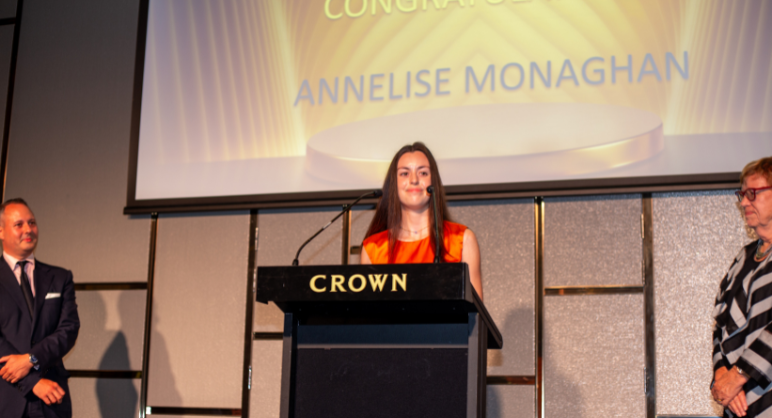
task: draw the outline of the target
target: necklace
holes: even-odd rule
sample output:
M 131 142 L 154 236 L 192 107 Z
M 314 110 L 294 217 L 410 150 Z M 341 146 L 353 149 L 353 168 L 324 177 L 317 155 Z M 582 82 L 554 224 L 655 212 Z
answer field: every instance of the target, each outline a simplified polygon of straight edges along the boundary
M 418 230 L 411 230 L 400 227 L 401 230 L 411 233 L 415 235 L 419 234 L 419 233 L 424 231 L 424 230 L 428 229 L 429 226 L 428 225 Z
M 768 255 L 772 252 L 772 245 L 765 251 L 762 254 L 761 250 L 763 243 L 763 242 L 760 238 L 758 241 L 755 257 L 755 261 L 761 261 Z

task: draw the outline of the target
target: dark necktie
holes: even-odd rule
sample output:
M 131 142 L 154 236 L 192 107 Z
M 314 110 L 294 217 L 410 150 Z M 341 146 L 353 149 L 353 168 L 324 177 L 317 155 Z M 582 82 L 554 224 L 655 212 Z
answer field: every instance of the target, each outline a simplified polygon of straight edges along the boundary
M 29 311 L 31 317 L 34 318 L 33 312 L 34 306 L 34 300 L 29 280 L 27 275 L 25 271 L 25 267 L 28 261 L 20 261 L 16 264 L 21 267 L 20 281 L 20 285 L 26 301 Z

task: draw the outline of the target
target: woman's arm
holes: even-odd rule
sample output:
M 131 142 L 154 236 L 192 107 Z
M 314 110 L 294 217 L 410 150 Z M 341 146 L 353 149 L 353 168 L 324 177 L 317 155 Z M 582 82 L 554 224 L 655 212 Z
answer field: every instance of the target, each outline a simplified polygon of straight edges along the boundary
M 466 229 L 464 235 L 461 261 L 468 264 L 471 282 L 481 300 L 483 300 L 483 290 L 481 272 L 480 250 L 476 236 L 471 229 Z

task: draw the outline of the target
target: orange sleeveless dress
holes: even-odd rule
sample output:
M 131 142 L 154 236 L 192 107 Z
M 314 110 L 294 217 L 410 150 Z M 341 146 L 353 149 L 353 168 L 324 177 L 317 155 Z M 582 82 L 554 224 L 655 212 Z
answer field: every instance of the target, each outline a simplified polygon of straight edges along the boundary
M 395 247 L 395 256 L 393 262 L 395 264 L 424 263 L 433 263 L 435 253 L 434 248 L 428 236 L 422 240 L 408 242 L 397 241 Z M 444 221 L 444 244 L 446 251 L 443 262 L 454 263 L 461 262 L 464 234 L 467 227 L 460 224 Z M 389 264 L 389 249 L 388 230 L 367 237 L 363 243 L 363 247 L 373 264 Z

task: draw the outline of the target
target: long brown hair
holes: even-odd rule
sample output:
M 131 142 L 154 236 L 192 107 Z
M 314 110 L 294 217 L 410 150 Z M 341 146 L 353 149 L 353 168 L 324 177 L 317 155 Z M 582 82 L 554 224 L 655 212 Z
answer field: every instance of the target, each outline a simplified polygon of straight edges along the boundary
M 426 145 L 421 142 L 416 142 L 411 145 L 406 145 L 399 150 L 391 161 L 388 172 L 383 184 L 383 194 L 377 205 L 375 215 L 366 233 L 366 237 L 388 230 L 389 240 L 389 263 L 394 260 L 394 250 L 400 230 L 402 217 L 402 209 L 398 194 L 397 177 L 398 161 L 405 153 L 421 152 L 428 158 L 432 184 L 438 199 L 438 218 L 444 221 L 451 221 L 445 198 L 445 191 L 438 170 L 436 161 Z M 433 249 L 438 241 L 442 243 L 440 250 L 440 259 L 443 260 L 446 250 L 444 243 L 444 229 L 442 225 L 439 229 L 439 236 L 436 236 L 434 224 L 434 211 L 433 206 L 430 202 L 429 209 L 429 231 L 430 241 Z

